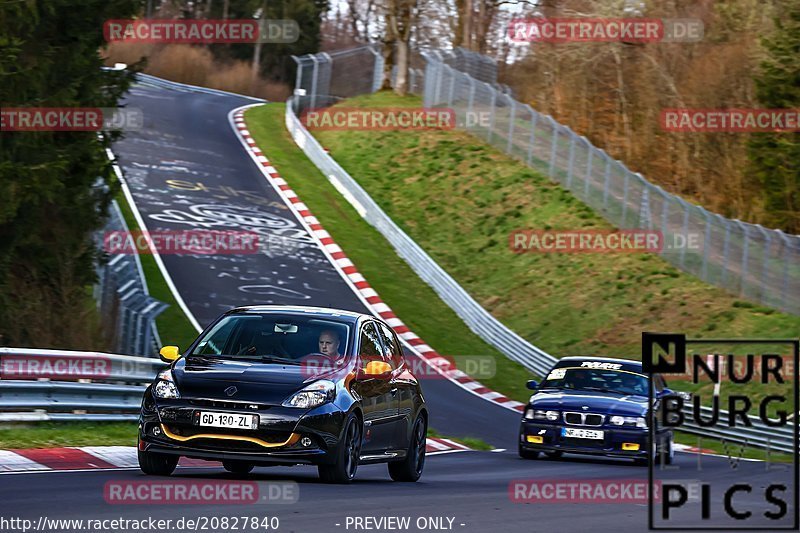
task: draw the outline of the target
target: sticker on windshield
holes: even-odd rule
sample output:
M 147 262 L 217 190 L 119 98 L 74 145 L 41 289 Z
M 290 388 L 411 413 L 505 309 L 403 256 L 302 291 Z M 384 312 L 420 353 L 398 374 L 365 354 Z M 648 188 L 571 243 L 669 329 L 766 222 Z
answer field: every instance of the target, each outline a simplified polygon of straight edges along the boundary
M 564 378 L 566 373 L 566 369 L 562 368 L 558 368 L 560 369 L 555 369 L 551 371 L 547 378 L 549 380 L 555 380 L 562 379 Z
M 582 363 L 581 366 L 582 367 L 605 370 L 617 370 L 622 368 L 622 364 L 613 363 L 599 362 L 588 361 Z

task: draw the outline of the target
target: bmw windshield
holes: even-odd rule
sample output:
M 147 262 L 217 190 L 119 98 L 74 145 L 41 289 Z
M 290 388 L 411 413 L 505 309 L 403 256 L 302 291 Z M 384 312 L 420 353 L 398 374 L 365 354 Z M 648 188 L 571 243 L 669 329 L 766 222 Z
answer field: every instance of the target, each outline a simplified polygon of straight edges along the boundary
M 631 372 L 619 370 L 593 369 L 578 367 L 576 368 L 559 368 L 553 369 L 539 387 L 541 389 L 553 388 L 557 389 L 578 390 L 617 394 L 648 396 L 648 380 L 646 376 Z
M 300 364 L 309 357 L 322 357 L 336 361 L 343 360 L 347 353 L 350 328 L 347 324 L 328 320 L 285 314 L 237 314 L 224 317 L 205 334 L 189 355 L 210 358 L 238 359 L 289 364 Z

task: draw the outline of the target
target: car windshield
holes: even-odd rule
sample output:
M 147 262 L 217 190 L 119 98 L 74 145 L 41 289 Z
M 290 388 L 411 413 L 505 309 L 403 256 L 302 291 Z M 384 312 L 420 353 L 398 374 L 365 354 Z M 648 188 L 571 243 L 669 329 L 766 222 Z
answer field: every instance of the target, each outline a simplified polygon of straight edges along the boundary
M 293 364 L 300 364 L 309 357 L 314 356 L 334 360 L 342 360 L 348 352 L 348 343 L 350 328 L 346 323 L 325 319 L 285 314 L 237 314 L 224 317 L 203 336 L 189 356 L 195 356 L 253 360 Z
M 648 378 L 641 374 L 619 370 L 593 369 L 580 367 L 578 368 L 556 368 L 552 370 L 541 384 L 539 388 L 552 388 L 582 390 L 630 395 L 639 395 L 646 396 L 648 392 Z

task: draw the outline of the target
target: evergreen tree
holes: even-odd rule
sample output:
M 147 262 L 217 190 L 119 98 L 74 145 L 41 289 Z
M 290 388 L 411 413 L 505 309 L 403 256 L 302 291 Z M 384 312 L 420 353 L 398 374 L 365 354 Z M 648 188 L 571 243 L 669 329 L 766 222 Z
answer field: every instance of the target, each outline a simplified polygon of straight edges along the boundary
M 96 132 L 4 132 L 0 134 L 0 345 L 74 348 L 88 339 L 89 331 L 86 327 L 92 309 L 88 288 L 94 279 L 94 264 L 98 256 L 91 239 L 92 233 L 102 227 L 113 190 L 101 185 L 111 173 L 105 150 L 113 138 L 99 138 Z M 0 101 L 1 107 L 116 107 L 118 100 L 130 83 L 130 73 L 101 71 L 100 51 L 104 45 L 103 26 L 105 20 L 131 18 L 140 6 L 136 0 L 27 0 L 0 3 Z

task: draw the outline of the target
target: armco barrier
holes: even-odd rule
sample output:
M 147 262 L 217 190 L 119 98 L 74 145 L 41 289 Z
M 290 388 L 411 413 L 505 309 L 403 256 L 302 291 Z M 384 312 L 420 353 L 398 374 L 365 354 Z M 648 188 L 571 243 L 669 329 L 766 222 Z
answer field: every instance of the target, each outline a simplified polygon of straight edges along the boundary
M 7 348 L 0 348 L 0 422 L 77 421 L 111 421 L 136 420 L 144 390 L 159 370 L 167 366 L 158 359 L 93 352 Z M 90 379 L 83 372 L 87 367 L 90 371 Z M 83 365 L 73 363 L 90 363 Z

